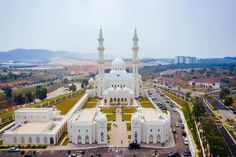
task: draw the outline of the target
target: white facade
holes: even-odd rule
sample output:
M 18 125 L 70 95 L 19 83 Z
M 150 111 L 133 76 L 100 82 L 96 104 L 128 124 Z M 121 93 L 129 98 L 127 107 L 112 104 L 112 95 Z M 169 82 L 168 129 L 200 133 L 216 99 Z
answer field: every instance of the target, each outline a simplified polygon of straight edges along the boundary
M 11 128 L 3 133 L 3 142 L 5 145 L 18 144 L 38 144 L 36 145 L 43 144 L 47 145 L 52 144 L 56 144 L 59 139 L 63 133 L 64 132 L 66 132 L 66 121 L 64 116 L 60 116 L 59 111 L 55 110 L 52 108 L 23 108 L 16 111 L 15 112 L 15 125 Z
M 132 48 L 133 52 L 132 67 L 132 73 L 127 73 L 126 70 L 125 63 L 122 59 L 118 58 L 114 60 L 113 60 L 110 73 L 104 73 L 104 50 L 103 43 L 104 39 L 102 35 L 102 31 L 100 29 L 100 33 L 98 41 L 99 41 L 99 45 L 98 49 L 99 53 L 99 58 L 98 62 L 99 68 L 99 73 L 95 78 L 94 87 L 95 91 L 95 96 L 100 98 L 104 98 L 105 103 L 109 105 L 110 103 L 115 102 L 127 102 L 128 105 L 131 105 L 133 99 L 143 95 L 142 88 L 143 90 L 142 82 L 142 78 L 138 73 L 138 66 L 139 62 L 138 57 L 138 49 L 139 51 L 138 43 L 138 39 L 136 30 L 135 28 L 135 33 L 133 38 L 133 42 L 134 44 Z
M 150 143 L 161 143 L 163 144 L 171 139 L 171 121 L 170 114 L 165 114 L 161 111 L 157 109 L 147 108 L 139 108 L 137 112 L 132 115 L 131 122 L 131 141 L 134 141 L 138 143 L 145 143 L 149 144 Z
M 216 90 L 221 88 L 221 83 L 219 82 L 199 82 L 195 81 L 197 82 L 193 81 L 189 81 L 189 83 L 192 87 L 193 86 L 200 88 L 208 88 L 215 89 Z
M 102 144 L 106 144 L 107 142 L 107 119 L 105 115 L 106 114 L 101 113 L 98 108 L 94 108 L 90 109 L 85 109 L 77 112 L 68 122 L 68 131 L 69 141 L 70 141 L 75 144 L 91 144 L 95 143 Z

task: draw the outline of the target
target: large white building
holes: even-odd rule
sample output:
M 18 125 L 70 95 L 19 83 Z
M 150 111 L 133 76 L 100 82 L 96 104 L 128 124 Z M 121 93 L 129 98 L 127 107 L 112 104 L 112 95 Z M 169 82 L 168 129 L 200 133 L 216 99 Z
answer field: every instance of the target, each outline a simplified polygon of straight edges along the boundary
M 175 64 L 193 64 L 197 63 L 197 61 L 196 57 L 184 56 L 176 56 L 175 59 Z
M 15 111 L 15 125 L 8 130 L 3 133 L 3 142 L 5 145 L 18 144 L 38 144 L 36 145 L 43 144 L 47 145 L 52 144 L 56 144 L 59 139 L 64 132 L 66 132 L 66 121 L 65 117 L 60 115 L 60 112 L 52 108 L 22 108 Z
M 162 113 L 162 111 L 158 109 L 146 108 L 139 108 L 138 111 L 133 114 L 131 120 L 131 141 L 133 141 L 139 143 L 148 143 L 146 144 L 153 143 L 159 143 L 163 144 L 168 141 L 170 140 L 172 132 L 171 131 L 171 121 L 170 114 L 169 114 Z
M 95 143 L 100 144 L 106 144 L 107 142 L 107 119 L 105 115 L 106 114 L 101 113 L 98 108 L 93 108 L 91 109 L 84 109 L 75 113 L 75 114 L 68 122 L 68 129 L 69 141 L 70 141 L 75 144 L 91 144 Z
M 103 98 L 105 103 L 109 105 L 110 104 L 114 102 L 127 102 L 128 105 L 132 105 L 133 98 L 137 98 L 143 95 L 143 91 L 142 80 L 141 76 L 138 73 L 138 66 L 139 62 L 138 57 L 138 49 L 139 51 L 138 42 L 137 32 L 135 28 L 135 31 L 133 39 L 133 44 L 132 51 L 133 49 L 132 69 L 132 73 L 127 73 L 126 70 L 125 63 L 122 59 L 118 58 L 114 60 L 113 60 L 110 73 L 104 73 L 105 64 L 104 59 L 104 49 L 103 43 L 104 39 L 102 34 L 102 30 L 100 30 L 100 34 L 98 39 L 99 43 L 98 52 L 99 50 L 99 61 L 98 59 L 99 72 L 97 76 L 95 77 L 94 88 L 95 88 L 94 93 L 96 97 Z

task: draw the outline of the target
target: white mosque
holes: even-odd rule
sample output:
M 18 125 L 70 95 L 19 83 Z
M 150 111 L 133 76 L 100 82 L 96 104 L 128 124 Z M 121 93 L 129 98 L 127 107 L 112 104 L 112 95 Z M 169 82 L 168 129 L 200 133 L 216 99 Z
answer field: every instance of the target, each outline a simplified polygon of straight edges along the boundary
M 99 42 L 98 53 L 99 51 L 99 58 L 98 62 L 99 72 L 97 76 L 95 77 L 94 86 L 94 95 L 99 98 L 103 98 L 104 100 L 105 105 L 108 105 L 113 103 L 126 102 L 128 106 L 133 104 L 133 99 L 143 96 L 143 92 L 142 79 L 141 75 L 138 74 L 138 66 L 139 62 L 138 57 L 138 49 L 139 51 L 138 42 L 137 32 L 135 28 L 135 30 L 133 40 L 133 44 L 132 51 L 133 49 L 132 69 L 132 73 L 127 73 L 125 65 L 125 63 L 122 59 L 118 58 L 114 59 L 112 62 L 111 69 L 110 73 L 104 73 L 105 66 L 104 57 L 104 49 L 103 43 L 104 39 L 102 34 L 102 30 L 100 28 L 100 32 L 98 40 Z

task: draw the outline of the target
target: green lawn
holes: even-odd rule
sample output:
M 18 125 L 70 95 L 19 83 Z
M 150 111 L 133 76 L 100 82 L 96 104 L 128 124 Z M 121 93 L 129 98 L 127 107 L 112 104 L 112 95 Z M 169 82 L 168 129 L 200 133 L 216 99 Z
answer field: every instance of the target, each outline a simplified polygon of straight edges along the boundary
M 107 131 L 110 131 L 111 129 L 111 123 L 108 122 L 107 125 Z
M 137 111 L 136 108 L 122 108 L 122 113 L 133 113 Z
M 114 108 L 107 107 L 105 108 L 101 108 L 101 112 L 106 113 L 115 113 L 116 111 L 116 109 Z
M 132 114 L 123 113 L 122 116 L 122 121 L 131 121 Z
M 8 121 L 10 122 L 7 122 L 3 124 L 0 125 L 0 129 L 4 128 L 6 126 L 12 122 L 13 121 Z
M 67 104 L 62 103 L 65 101 L 67 102 L 71 105 L 73 105 L 73 103 L 69 103 L 69 101 L 70 101 L 75 97 L 79 98 L 76 96 L 81 96 L 85 93 L 83 93 L 79 91 L 78 91 L 74 93 L 73 94 L 72 98 L 68 98 L 68 101 L 65 97 L 70 95 L 73 93 L 70 93 L 63 95 L 58 96 L 54 98 L 48 99 L 35 104 L 33 104 L 29 106 L 26 107 L 38 108 L 41 107 L 45 107 L 49 104 L 54 104 L 59 108 L 57 109 L 61 109 L 62 113 L 67 113 L 67 111 L 69 110 L 65 109 L 67 105 Z M 8 108 L 8 111 L 3 113 L 0 113 L 0 118 L 3 119 L 11 119 L 13 114 L 14 114 L 14 111 L 18 109 L 15 107 L 10 107 L 12 108 Z M 58 107 L 57 104 L 61 104 L 60 103 L 62 104 Z M 64 98 L 65 100 L 60 100 Z M 75 100 L 71 101 L 74 102 L 74 101 Z M 62 102 L 58 102 L 58 101 L 60 101 Z M 77 101 L 79 100 L 78 98 Z M 57 102 L 55 102 L 56 101 L 57 99 Z
M 155 109 L 155 108 L 151 102 L 150 102 L 148 98 L 143 98 L 139 100 L 140 103 L 142 107 L 147 108 L 151 108 Z
M 106 114 L 107 120 L 108 121 L 115 121 L 116 119 L 116 115 L 114 114 Z
M 64 139 L 65 137 L 66 139 L 67 134 L 68 136 L 67 132 L 64 132 L 60 138 L 59 139 L 57 145 L 62 145 L 62 143 Z
M 95 108 L 97 104 L 97 99 L 95 98 L 89 98 L 87 102 L 86 102 L 82 108 L 82 109 L 89 108 Z
M 131 123 L 130 122 L 126 122 L 127 131 L 131 131 Z
M 58 110 L 62 111 L 61 112 L 61 116 L 62 115 L 68 114 L 67 113 L 76 103 L 77 102 L 78 102 L 83 95 L 84 94 L 79 94 L 81 95 L 77 95 L 69 99 L 65 99 L 67 100 L 61 102 L 56 105 Z

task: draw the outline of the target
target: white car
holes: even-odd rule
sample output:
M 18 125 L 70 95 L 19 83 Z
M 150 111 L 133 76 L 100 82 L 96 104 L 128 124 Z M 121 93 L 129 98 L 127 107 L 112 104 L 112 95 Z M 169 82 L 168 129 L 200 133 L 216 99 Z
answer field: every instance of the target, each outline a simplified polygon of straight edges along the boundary
M 19 148 L 15 147 L 11 147 L 7 150 L 10 152 L 19 152 L 21 150 Z
M 187 138 L 184 138 L 184 144 L 186 145 L 190 144 L 189 143 Z
M 175 126 L 178 127 L 179 127 L 179 124 L 177 122 Z

